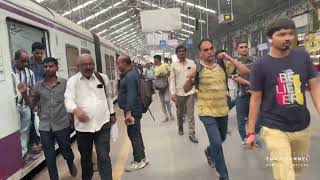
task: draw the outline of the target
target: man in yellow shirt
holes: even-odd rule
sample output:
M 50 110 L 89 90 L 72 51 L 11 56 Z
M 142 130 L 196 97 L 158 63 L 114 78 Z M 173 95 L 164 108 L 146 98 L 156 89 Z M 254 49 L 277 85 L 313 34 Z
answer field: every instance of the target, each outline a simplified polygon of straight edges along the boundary
M 188 79 L 184 87 L 184 91 L 187 92 L 192 89 L 194 83 L 198 89 L 198 114 L 200 119 L 203 123 L 207 132 L 210 144 L 209 152 L 208 156 L 214 160 L 211 163 L 215 165 L 217 171 L 220 176 L 218 180 L 229 180 L 228 172 L 225 161 L 222 147 L 222 143 L 226 138 L 228 123 L 228 114 L 229 110 L 227 100 L 227 92 L 226 79 L 224 71 L 215 61 L 215 52 L 213 42 L 208 39 L 203 39 L 199 44 L 198 49 L 199 47 L 200 65 L 201 69 L 197 72 L 196 68 L 192 68 L 188 75 Z M 251 71 L 246 67 L 224 52 L 222 53 L 223 59 L 227 60 L 237 68 L 241 73 L 246 74 Z M 196 79 L 196 82 L 193 80 Z
M 170 96 L 169 89 L 169 83 L 168 81 L 170 73 L 170 68 L 169 64 L 163 63 L 161 63 L 161 57 L 160 55 L 156 55 L 154 56 L 155 72 L 155 81 L 154 85 L 156 90 L 158 90 L 161 104 L 163 112 L 165 116 L 165 118 L 163 122 L 166 122 L 170 120 L 174 120 L 174 117 L 171 110 Z

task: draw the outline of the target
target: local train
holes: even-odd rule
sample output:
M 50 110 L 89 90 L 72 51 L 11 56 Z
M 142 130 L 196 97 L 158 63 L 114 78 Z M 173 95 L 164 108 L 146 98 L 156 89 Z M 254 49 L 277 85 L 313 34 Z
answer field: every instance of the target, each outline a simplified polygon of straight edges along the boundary
M 0 111 L 0 179 L 19 179 L 23 177 L 27 174 L 34 168 L 44 161 L 44 155 L 41 156 L 25 167 L 21 153 L 21 149 L 19 127 L 19 122 L 17 116 L 15 100 L 16 94 L 16 90 L 13 85 L 12 74 L 12 63 L 14 52 L 18 49 L 24 49 L 28 51 L 31 57 L 31 45 L 35 42 L 41 42 L 46 45 L 45 57 L 51 56 L 57 58 L 59 62 L 59 68 L 58 77 L 68 78 L 78 72 L 77 67 L 76 60 L 81 53 L 89 53 L 94 57 L 97 71 L 107 74 L 111 81 L 113 92 L 113 98 L 115 99 L 117 94 L 116 89 L 116 85 L 118 77 L 118 73 L 115 67 L 115 61 L 118 56 L 122 54 L 128 54 L 121 49 L 60 15 L 55 12 L 32 1 L 22 0 L 0 0 L 0 36 L 2 40 L 0 44 L 0 90 L 1 94 L 0 99 L 1 106 Z

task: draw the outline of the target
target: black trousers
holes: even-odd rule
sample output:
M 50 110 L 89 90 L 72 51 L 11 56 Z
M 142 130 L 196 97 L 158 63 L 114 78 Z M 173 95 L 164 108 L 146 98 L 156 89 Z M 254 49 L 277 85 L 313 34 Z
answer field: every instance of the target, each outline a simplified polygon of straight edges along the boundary
M 45 157 L 49 173 L 50 179 L 51 180 L 59 180 L 59 179 L 56 162 L 55 139 L 57 142 L 62 155 L 69 165 L 73 164 L 74 156 L 74 155 L 71 148 L 70 135 L 70 130 L 67 128 L 61 130 L 53 132 L 54 131 L 40 131 L 41 140 L 43 147 Z
M 110 137 L 111 123 L 106 123 L 101 129 L 101 130 L 94 133 L 85 132 L 81 132 L 77 131 L 77 139 L 78 149 L 80 153 L 81 157 L 82 177 L 83 180 L 91 180 L 93 175 L 92 150 L 93 148 L 93 142 L 95 145 L 97 153 L 97 157 L 99 172 L 100 176 L 102 180 L 112 180 L 112 167 L 110 157 L 109 155 L 110 151 Z

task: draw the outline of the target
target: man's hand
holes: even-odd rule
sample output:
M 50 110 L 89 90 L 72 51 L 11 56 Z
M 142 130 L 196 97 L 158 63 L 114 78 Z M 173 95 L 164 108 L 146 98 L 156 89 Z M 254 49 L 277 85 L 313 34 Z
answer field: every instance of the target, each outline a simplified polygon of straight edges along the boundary
M 39 112 L 39 107 L 38 106 L 34 106 L 33 111 L 34 112 Z
M 251 135 L 246 139 L 246 143 L 249 149 L 253 149 L 255 146 L 255 135 Z
M 86 113 L 81 110 L 78 108 L 76 108 L 73 112 L 73 114 L 77 117 L 80 122 L 85 122 L 89 121 L 89 118 Z
M 24 83 L 20 83 L 18 86 L 18 88 L 21 94 L 23 95 L 27 95 L 28 89 L 27 85 Z
M 224 59 L 228 61 L 230 61 L 234 59 L 225 52 L 222 53 L 219 54 L 224 58 L 222 59 Z
M 195 67 L 191 67 L 188 71 L 187 76 L 187 78 L 191 80 L 195 78 L 196 74 L 196 68 Z
M 132 119 L 130 118 L 132 118 L 132 114 L 131 111 L 128 111 L 125 116 L 125 124 L 128 125 L 132 123 Z
M 176 95 L 171 95 L 171 99 L 174 103 L 175 101 L 176 103 L 177 99 Z
M 117 120 L 116 115 L 111 115 L 110 118 L 110 122 L 113 124 L 115 124 Z

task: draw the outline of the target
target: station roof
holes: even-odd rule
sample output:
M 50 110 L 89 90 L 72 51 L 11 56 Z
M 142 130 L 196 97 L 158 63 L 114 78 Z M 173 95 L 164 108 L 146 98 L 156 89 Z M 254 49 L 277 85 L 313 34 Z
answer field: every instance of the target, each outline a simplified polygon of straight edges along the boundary
M 140 15 L 140 11 L 158 9 L 179 7 L 181 9 L 183 29 L 176 31 L 172 34 L 173 38 L 178 39 L 179 43 L 183 43 L 186 38 L 193 35 L 195 28 L 195 19 L 199 19 L 201 14 L 200 24 L 202 24 L 202 31 L 203 37 L 207 37 L 214 38 L 214 36 L 223 34 L 232 29 L 232 24 L 218 24 L 218 0 L 33 0 L 44 6 L 51 8 L 60 14 L 76 23 L 110 41 L 116 45 L 121 47 L 128 51 L 133 51 L 137 55 L 149 54 L 146 44 L 146 36 L 141 30 Z M 234 19 L 234 23 L 246 19 L 251 15 L 251 18 L 254 18 L 253 13 L 258 12 L 272 8 L 283 2 L 283 0 L 232 0 Z M 128 41 L 120 41 L 123 37 Z M 289 3 L 297 0 L 288 0 Z

